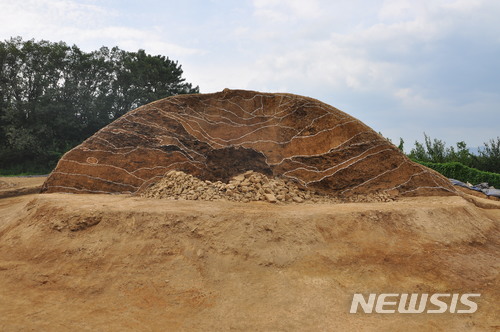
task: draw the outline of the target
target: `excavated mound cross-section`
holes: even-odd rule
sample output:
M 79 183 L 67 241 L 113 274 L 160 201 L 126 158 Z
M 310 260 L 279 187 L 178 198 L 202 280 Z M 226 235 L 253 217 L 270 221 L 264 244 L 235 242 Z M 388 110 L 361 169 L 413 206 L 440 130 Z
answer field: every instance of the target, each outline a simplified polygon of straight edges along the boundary
M 218 93 L 174 96 L 145 105 L 124 115 L 64 155 L 44 185 L 44 192 L 101 193 L 134 193 L 156 181 L 172 169 L 183 171 L 204 180 L 227 182 L 234 175 L 250 170 L 291 180 L 307 188 L 339 196 L 344 196 L 383 192 L 394 196 L 435 195 L 447 195 L 456 193 L 447 179 L 429 169 L 412 162 L 393 145 L 362 122 L 331 106 L 311 98 L 281 93 L 276 94 L 227 89 Z

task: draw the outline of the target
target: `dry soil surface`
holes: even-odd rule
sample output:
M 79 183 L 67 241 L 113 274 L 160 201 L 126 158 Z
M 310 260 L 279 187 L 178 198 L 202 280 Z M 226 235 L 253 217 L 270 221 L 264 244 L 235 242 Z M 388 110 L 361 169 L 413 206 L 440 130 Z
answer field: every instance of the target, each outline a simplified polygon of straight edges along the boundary
M 114 195 L 40 194 L 0 199 L 0 330 L 5 331 L 367 331 L 494 331 L 500 328 L 498 305 L 500 298 L 499 275 L 499 237 L 500 203 L 486 200 L 483 209 L 459 196 L 409 198 L 390 203 L 303 204 L 286 204 L 162 200 Z M 353 293 L 480 293 L 477 312 L 472 314 L 349 314 Z
M 40 192 L 41 188 L 43 184 L 47 178 L 47 176 L 35 176 L 33 177 L 0 177 L 0 198 L 11 197 L 28 194 L 32 194 Z

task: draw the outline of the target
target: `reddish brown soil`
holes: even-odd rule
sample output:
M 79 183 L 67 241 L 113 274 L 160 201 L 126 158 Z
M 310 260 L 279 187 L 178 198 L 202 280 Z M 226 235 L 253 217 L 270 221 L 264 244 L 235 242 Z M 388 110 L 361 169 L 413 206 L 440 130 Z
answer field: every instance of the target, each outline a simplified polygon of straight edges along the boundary
M 311 98 L 288 94 L 276 94 L 227 89 L 220 93 L 174 96 L 148 104 L 128 113 L 101 130 L 82 144 L 65 154 L 43 187 L 46 192 L 96 193 L 133 193 L 156 181 L 170 170 L 179 170 L 205 180 L 227 182 L 232 176 L 250 170 L 294 181 L 299 185 L 338 196 L 347 196 L 380 192 L 396 196 L 455 195 L 456 191 L 444 177 L 427 168 L 412 162 L 392 144 L 360 121 L 331 106 Z

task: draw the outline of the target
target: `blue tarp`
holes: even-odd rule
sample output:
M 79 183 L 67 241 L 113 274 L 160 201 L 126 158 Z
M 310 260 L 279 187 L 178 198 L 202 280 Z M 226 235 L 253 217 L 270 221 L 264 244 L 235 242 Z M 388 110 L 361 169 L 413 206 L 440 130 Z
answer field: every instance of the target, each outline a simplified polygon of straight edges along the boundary
M 449 179 L 452 184 L 455 185 L 467 188 L 467 189 L 471 189 L 477 191 L 482 192 L 482 189 L 478 187 L 474 186 L 470 186 L 465 183 L 458 180 L 452 179 L 451 178 Z
M 488 196 L 490 196 L 499 197 L 500 199 L 500 189 L 484 189 L 483 192 L 484 193 Z
M 489 189 L 487 183 L 482 183 L 478 185 L 474 186 L 470 186 L 465 183 L 458 180 L 452 179 L 451 178 L 449 179 L 452 184 L 470 189 L 481 192 L 488 196 L 500 197 L 500 189 L 490 188 Z

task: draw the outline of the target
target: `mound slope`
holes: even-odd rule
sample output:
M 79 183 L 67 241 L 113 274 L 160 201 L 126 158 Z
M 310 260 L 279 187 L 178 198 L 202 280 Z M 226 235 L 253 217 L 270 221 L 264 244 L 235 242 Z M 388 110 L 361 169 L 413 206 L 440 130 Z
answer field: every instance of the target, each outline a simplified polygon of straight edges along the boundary
M 227 182 L 232 176 L 251 170 L 271 176 L 284 178 L 306 188 L 342 196 L 382 192 L 393 196 L 438 195 L 454 194 L 455 190 L 444 177 L 429 169 L 412 162 L 393 145 L 362 122 L 333 107 L 314 99 L 290 94 L 276 94 L 227 89 L 220 93 L 174 96 L 154 102 L 127 113 L 63 156 L 58 165 L 44 185 L 45 192 L 100 193 L 135 193 L 155 182 L 170 170 L 182 171 L 204 180 Z

